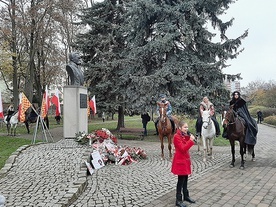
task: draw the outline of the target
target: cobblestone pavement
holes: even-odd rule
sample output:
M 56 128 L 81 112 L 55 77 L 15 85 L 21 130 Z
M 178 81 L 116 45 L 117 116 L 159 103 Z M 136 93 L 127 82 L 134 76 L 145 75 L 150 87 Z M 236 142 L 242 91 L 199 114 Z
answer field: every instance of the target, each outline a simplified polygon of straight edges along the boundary
M 12 156 L 10 163 L 0 171 L 0 193 L 6 197 L 6 206 L 18 207 L 25 206 L 44 206 L 97 207 L 114 206 L 127 207 L 138 206 L 151 207 L 155 206 L 162 207 L 170 207 L 175 206 L 175 190 L 177 179 L 170 171 L 171 163 L 169 159 L 161 160 L 160 155 L 160 142 L 127 141 L 119 140 L 119 144 L 144 148 L 149 158 L 127 166 L 109 165 L 94 171 L 93 175 L 86 176 L 86 169 L 82 163 L 88 156 L 91 150 L 76 144 L 74 140 L 66 139 L 57 140 L 57 143 L 42 144 L 29 147 L 24 147 Z M 202 206 L 227 207 L 233 206 L 240 207 L 244 206 L 249 207 L 254 206 L 259 207 L 276 206 L 275 196 L 276 192 L 276 176 L 275 145 L 276 129 L 263 125 L 259 125 L 258 143 L 255 147 L 256 162 L 251 162 L 248 156 L 244 171 L 239 169 L 240 160 L 238 149 L 235 168 L 229 168 L 231 158 L 230 147 L 214 147 L 215 158 L 204 163 L 201 155 L 196 151 L 198 147 L 194 146 L 191 152 L 193 161 L 193 173 L 189 179 L 188 185 L 191 197 L 196 200 L 196 204 L 186 204 L 193 207 Z M 165 151 L 167 157 L 169 152 Z

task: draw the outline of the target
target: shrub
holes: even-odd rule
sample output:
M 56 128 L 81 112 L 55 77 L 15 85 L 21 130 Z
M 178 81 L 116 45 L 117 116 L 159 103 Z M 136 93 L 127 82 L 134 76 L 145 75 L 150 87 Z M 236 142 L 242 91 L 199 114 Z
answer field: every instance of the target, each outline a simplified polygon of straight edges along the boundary
M 269 116 L 265 118 L 264 117 L 264 122 L 268 124 L 276 126 L 276 116 Z
M 256 118 L 257 117 L 257 113 L 259 110 L 262 111 L 264 119 L 266 117 L 267 117 L 276 115 L 276 108 L 272 108 L 261 106 L 251 106 L 249 109 L 249 111 L 251 115 L 252 116 Z

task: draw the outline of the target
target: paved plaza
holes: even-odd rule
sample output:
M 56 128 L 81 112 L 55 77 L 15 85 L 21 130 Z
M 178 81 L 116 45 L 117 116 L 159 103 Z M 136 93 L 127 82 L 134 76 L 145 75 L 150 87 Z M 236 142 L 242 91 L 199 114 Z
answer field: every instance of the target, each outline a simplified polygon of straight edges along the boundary
M 109 165 L 94 171 L 93 175 L 88 175 L 84 163 L 92 149 L 78 144 L 72 139 L 63 139 L 61 133 L 54 137 L 55 143 L 39 144 L 32 146 L 24 146 L 12 155 L 0 173 L 0 193 L 6 197 L 6 207 L 40 207 L 44 206 L 51 207 L 67 206 L 74 207 L 110 207 L 114 206 L 127 207 L 171 207 L 175 206 L 175 192 L 177 177 L 170 172 L 171 162 L 168 157 L 167 145 L 165 145 L 166 160 L 160 160 L 160 142 L 132 141 L 119 140 L 119 145 L 126 145 L 132 147 L 140 147 L 146 151 L 148 158 L 132 164 L 123 166 L 117 165 Z M 230 147 L 214 147 L 214 159 L 208 159 L 203 163 L 201 154 L 197 152 L 197 146 L 192 147 L 191 154 L 193 165 L 193 173 L 189 178 L 188 187 L 192 198 L 196 200 L 195 204 L 187 204 L 187 206 L 198 207 L 233 207 L 261 207 L 276 206 L 276 172 L 275 149 L 276 129 L 265 125 L 259 125 L 258 141 L 255 147 L 256 161 L 252 162 L 248 155 L 244 170 L 239 169 L 240 162 L 238 145 L 236 149 L 237 159 L 235 168 L 228 168 L 231 160 Z

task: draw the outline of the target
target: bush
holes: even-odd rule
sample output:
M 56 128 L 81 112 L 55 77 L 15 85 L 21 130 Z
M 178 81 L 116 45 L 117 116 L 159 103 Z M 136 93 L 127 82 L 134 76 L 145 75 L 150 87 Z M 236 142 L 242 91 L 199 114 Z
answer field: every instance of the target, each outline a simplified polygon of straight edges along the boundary
M 249 111 L 251 115 L 252 116 L 256 118 L 257 117 L 257 113 L 259 110 L 262 111 L 263 115 L 263 118 L 276 115 L 276 108 L 272 108 L 261 106 L 251 106 L 249 109 Z
M 264 117 L 264 122 L 268 124 L 276 126 L 276 116 L 269 116 L 265 118 Z

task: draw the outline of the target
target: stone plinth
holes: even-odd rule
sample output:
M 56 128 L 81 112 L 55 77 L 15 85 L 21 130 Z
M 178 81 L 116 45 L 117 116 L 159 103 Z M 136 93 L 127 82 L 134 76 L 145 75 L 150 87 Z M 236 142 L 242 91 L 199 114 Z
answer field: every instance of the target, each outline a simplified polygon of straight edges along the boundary
M 87 88 L 82 86 L 67 85 L 69 86 L 64 86 L 63 93 L 64 91 L 63 98 L 64 98 L 63 103 L 64 110 L 63 111 L 63 134 L 64 138 L 75 138 L 76 133 L 80 132 L 84 132 L 87 133 L 88 129 L 87 103 Z

